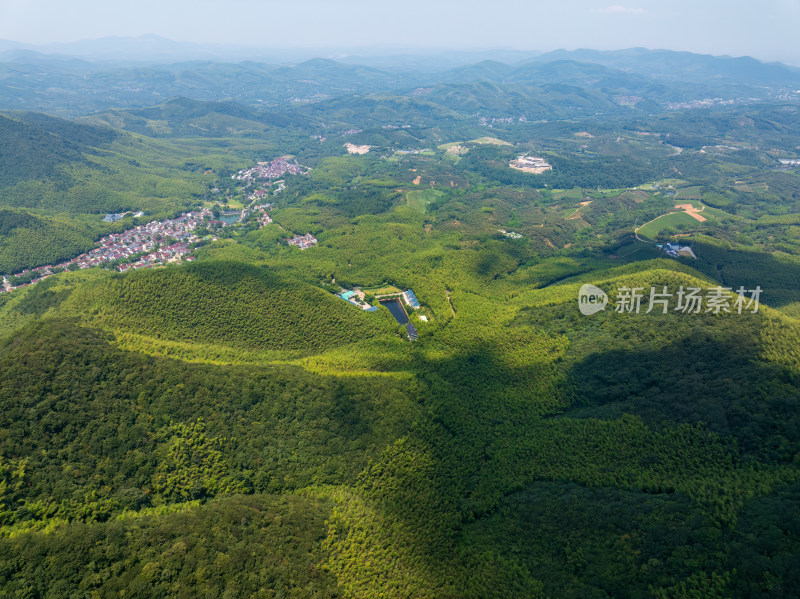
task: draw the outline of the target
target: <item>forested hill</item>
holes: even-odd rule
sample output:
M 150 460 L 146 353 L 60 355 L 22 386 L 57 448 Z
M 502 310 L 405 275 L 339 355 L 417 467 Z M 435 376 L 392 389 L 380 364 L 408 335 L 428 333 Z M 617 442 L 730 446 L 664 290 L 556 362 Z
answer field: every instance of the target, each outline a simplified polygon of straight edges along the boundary
M 232 135 L 259 136 L 271 130 L 280 129 L 283 135 L 289 130 L 307 125 L 304 119 L 292 113 L 274 113 L 232 102 L 217 102 L 201 101 L 178 97 L 153 107 L 133 109 L 113 109 L 82 118 L 79 122 L 100 124 L 153 137 L 222 137 Z
M 45 78 L 34 56 L 20 72 L 0 63 L 0 107 L 11 98 L 87 115 L 74 122 L 23 112 L 0 115 L 3 183 L 0 187 L 0 274 L 49 263 L 58 266 L 4 278 L 0 301 L 0 597 L 324 597 L 346 599 L 800 598 L 800 91 L 713 79 L 714 60 L 682 82 L 576 60 L 581 54 L 513 65 L 488 62 L 454 71 L 399 72 L 319 60 L 291 65 L 197 63 L 136 68 L 65 61 Z M 380 298 L 401 296 L 410 327 L 399 325 Z M 55 262 L 84 252 L 105 236 L 97 261 Z
M 82 160 L 82 153 L 87 152 L 99 147 L 107 147 L 117 136 L 116 132 L 108 128 L 84 125 L 38 113 L 20 112 L 0 113 L 0 188 L 20 180 L 51 177 L 59 166 Z
M 14 274 L 22 270 L 67 260 L 92 249 L 100 237 L 133 225 L 133 213 L 144 212 L 148 221 L 158 217 L 167 218 L 179 210 L 195 207 L 203 193 L 203 182 L 198 163 L 187 164 L 186 152 L 171 146 L 105 126 L 76 122 L 39 113 L 9 111 L 0 114 L 0 231 L 0 274 Z M 127 222 L 107 223 L 102 220 L 105 214 L 132 212 Z
M 55 278 L 48 288 L 32 287 L 0 307 L 5 321 L 15 313 L 29 318 L 0 348 L 1 556 L 0 581 L 4 588 L 167 597 L 192 589 L 218 594 L 224 589 L 284 589 L 289 596 L 398 597 L 664 596 L 747 597 L 763 592 L 766 572 L 782 597 L 796 595 L 798 547 L 798 365 L 793 348 L 800 336 L 799 323 L 765 307 L 757 314 L 579 314 L 575 303 L 580 279 L 536 290 L 524 284 L 527 268 L 510 280 L 494 279 L 475 294 L 467 275 L 441 265 L 428 278 L 446 274 L 455 315 L 430 324 L 418 341 L 359 339 L 307 361 L 233 365 L 223 359 L 199 364 L 150 355 L 153 346 L 122 350 L 125 339 L 94 327 L 110 321 L 95 287 L 110 282 L 101 277 L 84 290 L 80 279 Z M 215 338 L 213 307 L 257 323 L 287 316 L 267 307 L 282 290 L 248 267 L 219 262 L 110 280 L 120 300 L 110 310 L 131 309 L 117 323 L 145 314 L 139 333 L 156 336 L 197 329 L 195 340 Z M 621 285 L 708 285 L 706 278 L 676 263 L 656 261 L 598 272 L 592 280 L 608 292 Z M 166 289 L 208 297 L 195 321 L 168 299 L 157 285 L 177 276 Z M 97 320 L 63 319 L 74 302 Z M 259 344 L 261 325 L 236 331 Z M 448 249 L 447 263 L 463 262 L 462 249 Z M 336 305 L 366 318 L 376 318 L 332 297 Z M 226 293 L 209 296 L 211 285 L 222 285 Z M 334 334 L 309 321 L 308 330 Z
M 254 350 L 279 350 L 284 352 L 313 353 L 348 343 L 390 333 L 394 329 L 387 320 L 354 308 L 328 292 L 263 268 L 235 262 L 201 262 L 178 268 L 137 272 L 127 276 L 117 276 L 78 288 L 69 300 L 70 311 L 88 322 L 121 333 L 139 334 L 161 340 L 217 345 L 225 347 Z

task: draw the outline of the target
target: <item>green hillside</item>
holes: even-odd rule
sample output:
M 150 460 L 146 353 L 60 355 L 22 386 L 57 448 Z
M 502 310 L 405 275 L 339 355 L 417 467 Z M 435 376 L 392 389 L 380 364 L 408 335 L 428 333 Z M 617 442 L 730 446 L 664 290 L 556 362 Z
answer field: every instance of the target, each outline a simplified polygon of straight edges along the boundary
M 0 128 L 5 128 L 0 146 L 0 274 L 12 274 L 24 269 L 67 260 L 91 249 L 100 237 L 132 226 L 170 217 L 183 210 L 193 209 L 212 195 L 210 191 L 218 177 L 226 177 L 229 171 L 247 166 L 273 148 L 270 143 L 242 140 L 221 149 L 218 144 L 187 143 L 155 140 L 104 127 L 78 123 L 35 113 L 8 112 L 0 116 Z M 139 222 L 130 217 L 123 222 L 107 223 L 101 220 L 106 213 L 121 213 L 126 211 L 146 213 Z
M 86 110 L 76 122 L 19 111 L 0 115 L 0 275 L 74 256 L 105 235 L 202 207 L 207 218 L 193 222 L 192 257 L 117 271 L 77 264 L 33 284 L 39 272 L 4 278 L 0 298 L 0 597 L 337 597 L 342 599 L 687 598 L 800 597 L 800 109 L 790 89 L 754 86 L 795 79 L 792 70 L 743 60 L 632 50 L 624 54 L 556 51 L 544 60 L 391 71 L 321 59 L 290 65 L 194 63 L 142 67 L 49 61 L 51 92 L 42 92 L 44 62 L 34 56 L 20 72 L 0 63 L 1 97 Z M 155 225 L 147 243 L 139 236 L 111 259 L 183 236 Z M 405 292 L 409 328 L 399 324 L 375 294 Z M 552 168 L 536 175 L 511 168 L 517 156 L 542 157 Z M 670 257 L 654 241 L 690 243 L 696 255 Z M 662 75 L 671 63 L 689 68 L 683 79 L 648 76 L 646 64 Z M 378 309 L 368 313 L 336 296 L 347 289 Z M 703 222 L 675 210 L 683 202 L 702 208 Z M 739 86 L 730 81 L 731 64 L 750 73 Z M 105 212 L 144 212 L 105 224 Z M 591 315 L 588 294 L 609 303 Z M 304 249 L 286 241 L 310 234 Z M 77 99 L 92 84 L 98 97 Z
M 239 367 L 196 365 L 117 349 L 108 335 L 66 320 L 53 320 L 20 330 L 0 356 L 2 364 L 2 472 L 3 534 L 75 522 L 102 522 L 175 512 L 192 506 L 185 502 L 232 494 L 273 493 L 300 489 L 315 484 L 336 484 L 354 480 L 368 462 L 409 428 L 418 410 L 403 383 L 389 379 L 343 379 L 313 375 L 297 367 Z
M 584 596 L 602 593 L 632 597 L 645 592 L 747 595 L 751 577 L 764 575 L 758 560 L 777 552 L 780 562 L 770 568 L 784 589 L 796 589 L 791 564 L 798 556 L 792 516 L 773 525 L 771 550 L 744 542 L 778 506 L 796 515 L 797 453 L 798 364 L 794 344 L 800 336 L 799 323 L 767 309 L 756 315 L 617 314 L 579 315 L 575 302 L 579 282 L 521 291 L 512 300 L 499 301 L 515 283 L 499 282 L 475 296 L 462 281 L 453 284 L 454 319 L 431 329 L 404 353 L 380 352 L 370 360 L 372 376 L 320 376 L 297 366 L 192 364 L 118 349 L 113 338 L 85 326 L 105 323 L 150 334 L 256 346 L 280 336 L 267 327 L 279 310 L 300 306 L 293 286 L 260 268 L 210 263 L 89 282 L 66 299 L 67 305 L 86 305 L 87 325 L 57 319 L 29 325 L 11 336 L 0 357 L 5 503 L 3 551 L 12 553 L 25 543 L 28 559 L 12 561 L 2 572 L 7 589 L 32 580 L 34 569 L 64 558 L 63 547 L 79 534 L 97 540 L 56 575 L 65 589 L 121 589 L 136 584 L 165 595 L 178 584 L 215 589 L 217 577 L 231 577 L 237 588 L 248 588 L 236 563 L 209 557 L 210 538 L 229 538 L 234 513 L 240 551 L 259 550 L 266 564 L 285 564 L 292 550 L 255 524 L 280 515 L 280 537 L 296 538 L 305 560 L 325 574 L 311 580 L 291 570 L 255 571 L 305 597 L 334 585 L 343 596 Z M 709 285 L 663 261 L 610 269 L 592 280 L 610 292 L 622 285 Z M 66 577 L 91 559 L 104 576 L 73 583 Z M 180 556 L 153 559 L 152 535 L 163 549 L 182 543 Z M 206 562 L 208 583 L 195 579 L 185 560 Z M 253 320 L 253 326 L 226 330 L 224 317 Z M 309 334 L 336 334 L 310 319 L 303 327 Z M 692 564 L 715 556 L 702 577 Z M 372 319 L 332 297 L 332 306 Z M 374 376 L 388 369 L 404 371 L 405 377 Z M 261 495 L 303 490 L 299 498 Z M 334 347 L 327 363 L 345 362 Z M 219 524 L 209 533 L 202 523 L 207 517 Z M 109 561 L 124 554 L 123 565 L 112 569 Z M 114 534 L 128 539 L 112 549 Z
M 73 257 L 94 248 L 93 240 L 100 229 L 94 219 L 86 218 L 72 218 L 61 215 L 47 214 L 36 214 L 22 210 L 11 210 L 0 208 L 0 273 L 16 273 L 27 267 L 45 264 L 53 264 L 63 259 Z
M 138 272 L 125 276 L 117 276 L 74 291 L 66 308 L 92 324 L 100 325 L 120 333 L 137 333 L 163 340 L 218 345 L 254 350 L 276 350 L 292 352 L 317 352 L 351 342 L 389 333 L 393 329 L 381 315 L 366 313 L 340 300 L 330 293 L 259 267 L 234 262 L 226 263 L 204 262 L 181 267 Z
M 297 108 L 294 112 L 305 117 L 319 119 L 339 124 L 343 127 L 354 124 L 360 126 L 380 126 L 387 123 L 400 123 L 409 122 L 415 125 L 424 125 L 428 127 L 446 125 L 451 121 L 460 119 L 464 116 L 449 108 L 427 100 L 424 96 L 420 98 L 391 94 L 377 94 L 352 98 L 348 97 L 318 102 Z
M 0 113 L 0 190 L 20 180 L 35 178 L 51 178 L 60 165 L 83 161 L 83 153 L 108 146 L 117 135 L 112 130 L 95 127 L 77 125 L 67 121 L 35 113 L 12 112 L 4 114 Z
M 54 57 L 33 52 L 9 53 L 0 64 L 0 78 L 6 83 L 0 91 L 0 104 L 3 108 L 35 110 L 72 118 L 113 109 L 138 109 L 181 96 L 206 103 L 224 99 L 256 106 L 263 104 L 285 106 L 295 98 L 313 99 L 407 87 L 420 79 L 416 73 L 401 73 L 321 59 L 314 59 L 291 65 L 279 65 L 248 60 L 234 63 L 203 60 L 174 62 L 170 64 L 130 63 L 132 55 L 146 61 L 134 50 L 128 49 L 118 55 L 117 60 L 87 61 L 58 56 Z
M 287 128 L 296 127 L 303 124 L 302 120 L 295 117 L 260 110 L 232 102 L 207 102 L 182 98 L 173 98 L 155 107 L 136 109 L 113 109 L 82 118 L 82 122 L 100 124 L 153 137 L 223 137 L 235 135 L 248 136 L 262 136 L 267 132 L 275 128 L 285 129 L 280 132 L 285 137 L 288 133 Z
M 74 587 L 77 592 L 108 596 L 188 597 L 193 596 L 222 596 L 235 580 L 245 577 L 249 581 L 236 589 L 240 592 L 256 594 L 268 587 L 291 597 L 329 598 L 339 596 L 334 577 L 317 566 L 328 553 L 319 545 L 325 534 L 325 520 L 331 508 L 328 503 L 296 496 L 255 495 L 214 500 L 205 505 L 189 502 L 176 511 L 154 509 L 146 515 L 100 523 L 68 525 L 59 536 L 24 533 L 0 540 L 0 555 L 13 579 L 3 581 L 5 592 L 46 594 L 55 588 L 66 591 L 71 585 L 62 581 L 68 576 L 80 581 Z M 60 556 L 45 563 L 39 560 L 48 553 Z M 94 571 L 93 577 L 84 576 L 89 567 Z M 264 547 L 272 547 L 272 552 L 265 555 Z M 201 562 L 214 566 L 196 568 Z
M 479 113 L 492 116 L 516 117 L 524 115 L 531 119 L 548 118 L 560 118 L 598 113 L 614 114 L 620 109 L 603 94 L 590 90 L 559 83 L 549 83 L 537 86 L 514 83 L 504 83 L 476 82 L 478 83 L 454 84 L 436 87 L 422 98 L 435 103 L 465 114 Z
M 669 228 L 680 230 L 686 229 L 692 227 L 697 228 L 699 222 L 685 212 L 677 211 L 658 218 L 644 225 L 638 229 L 639 236 L 650 240 L 656 239 L 661 230 Z

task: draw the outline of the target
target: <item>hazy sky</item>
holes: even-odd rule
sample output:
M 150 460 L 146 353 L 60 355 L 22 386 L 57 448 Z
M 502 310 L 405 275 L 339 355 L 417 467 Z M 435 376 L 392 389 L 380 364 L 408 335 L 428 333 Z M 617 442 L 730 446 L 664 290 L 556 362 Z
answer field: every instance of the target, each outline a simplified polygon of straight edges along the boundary
M 800 0 L 506 0 L 502 2 L 463 0 L 289 0 L 280 2 L 248 0 L 67 0 L 0 0 L 0 38 L 29 43 L 63 42 L 107 36 L 137 36 L 150 33 L 180 41 L 207 42 L 272 47 L 330 48 L 387 45 L 466 49 L 507 48 L 544 51 L 559 48 L 616 49 L 637 46 L 683 50 L 715 54 L 748 55 L 767 60 L 781 60 L 800 65 Z

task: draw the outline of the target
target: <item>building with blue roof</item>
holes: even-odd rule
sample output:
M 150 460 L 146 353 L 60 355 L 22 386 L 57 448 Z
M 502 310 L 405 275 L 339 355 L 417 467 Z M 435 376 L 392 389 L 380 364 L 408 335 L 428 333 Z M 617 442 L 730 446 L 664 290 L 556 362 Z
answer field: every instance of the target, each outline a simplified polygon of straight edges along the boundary
M 421 306 L 413 291 L 409 289 L 404 292 L 403 296 L 407 304 L 411 307 L 418 310 Z

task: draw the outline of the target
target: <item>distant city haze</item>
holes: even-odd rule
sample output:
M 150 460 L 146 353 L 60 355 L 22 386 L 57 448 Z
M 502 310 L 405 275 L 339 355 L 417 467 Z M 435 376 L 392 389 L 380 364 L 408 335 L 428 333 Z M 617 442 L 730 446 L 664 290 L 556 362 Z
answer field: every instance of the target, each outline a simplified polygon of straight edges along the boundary
M 495 48 L 547 51 L 559 48 L 619 49 L 637 46 L 721 55 L 752 56 L 761 60 L 800 65 L 800 44 L 796 43 L 800 20 L 800 0 L 763 0 L 757 3 L 726 0 L 583 0 L 561 1 L 509 0 L 500 4 L 469 0 L 408 0 L 399 3 L 380 0 L 297 0 L 293 2 L 242 0 L 223 2 L 212 0 L 140 0 L 136 2 L 108 2 L 104 0 L 0 0 L 0 39 L 38 46 L 111 36 L 134 37 L 150 34 L 177 41 L 263 49 L 253 55 L 262 59 L 270 51 L 302 50 L 319 55 L 425 52 Z M 54 46 L 47 51 L 67 50 Z

